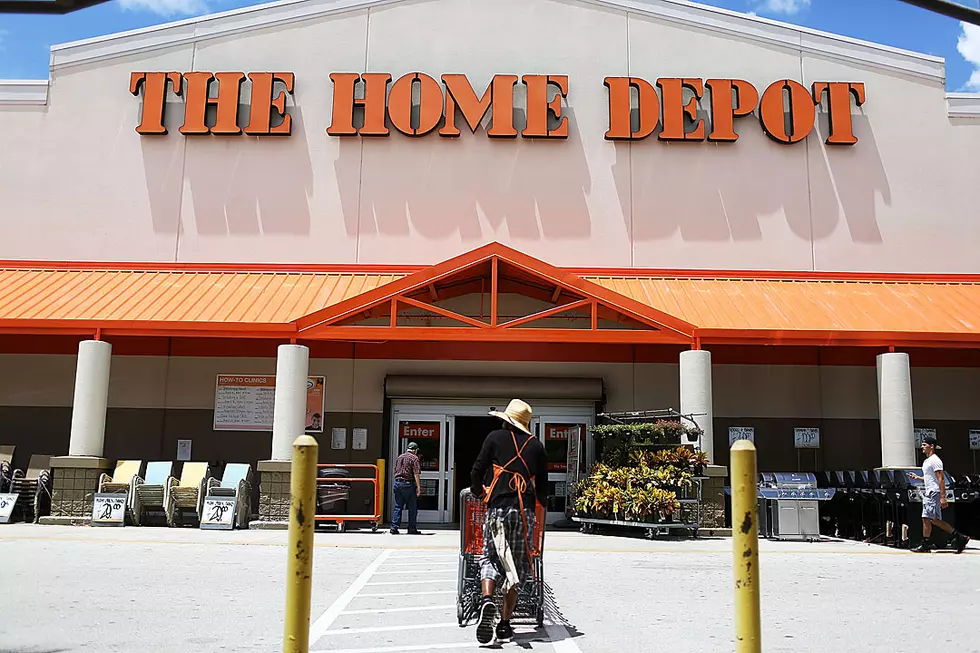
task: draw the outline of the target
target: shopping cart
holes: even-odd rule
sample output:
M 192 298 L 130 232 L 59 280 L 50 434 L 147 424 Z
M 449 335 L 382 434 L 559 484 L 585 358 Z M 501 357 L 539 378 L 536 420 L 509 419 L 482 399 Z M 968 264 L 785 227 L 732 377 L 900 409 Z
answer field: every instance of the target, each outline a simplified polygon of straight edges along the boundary
M 461 516 L 461 541 L 458 574 L 457 615 L 460 628 L 476 622 L 482 597 L 480 569 L 484 546 L 484 524 L 486 517 L 486 505 L 467 488 L 460 493 Z M 545 593 L 543 577 L 543 556 L 545 508 L 536 502 L 536 515 L 534 531 L 530 544 L 529 557 L 533 572 L 518 588 L 518 598 L 513 617 L 534 619 L 539 627 L 543 625 Z M 499 609 L 502 605 L 503 596 L 498 583 L 494 598 Z

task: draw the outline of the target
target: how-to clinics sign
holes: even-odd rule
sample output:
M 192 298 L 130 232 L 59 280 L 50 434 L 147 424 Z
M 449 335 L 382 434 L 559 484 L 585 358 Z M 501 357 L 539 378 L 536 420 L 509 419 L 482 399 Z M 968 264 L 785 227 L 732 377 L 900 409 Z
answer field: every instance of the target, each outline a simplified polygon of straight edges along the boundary
M 561 112 L 571 93 L 567 75 L 495 75 L 484 91 L 478 93 L 463 74 L 443 74 L 440 81 L 425 73 L 415 72 L 393 79 L 389 73 L 330 73 L 334 89 L 331 125 L 323 126 L 327 135 L 338 137 L 388 137 L 391 129 L 418 138 L 435 132 L 441 137 L 459 137 L 464 126 L 474 133 L 488 114 L 492 117 L 486 135 L 492 138 L 567 138 L 570 118 Z M 658 78 L 655 84 L 637 77 L 605 77 L 608 99 L 608 140 L 643 140 L 660 128 L 659 141 L 737 142 L 736 123 L 756 113 L 762 131 L 779 144 L 793 144 L 804 140 L 815 128 L 816 106 L 825 102 L 829 118 L 828 145 L 854 145 L 858 139 L 853 130 L 851 106 L 865 103 L 865 87 L 862 82 L 816 81 L 809 88 L 791 79 L 778 79 L 761 90 L 743 79 Z M 293 122 L 286 105 L 286 96 L 292 94 L 297 80 L 292 72 L 133 72 L 129 92 L 143 98 L 137 132 L 144 135 L 166 135 L 165 116 L 168 94 L 184 96 L 184 121 L 178 132 L 185 135 L 214 135 L 289 136 Z M 519 132 L 514 120 L 515 86 L 524 85 L 526 123 Z M 247 89 L 249 110 L 246 125 L 240 118 L 240 99 L 243 87 Z M 710 121 L 697 115 L 702 100 Z M 355 122 L 355 112 L 363 116 Z

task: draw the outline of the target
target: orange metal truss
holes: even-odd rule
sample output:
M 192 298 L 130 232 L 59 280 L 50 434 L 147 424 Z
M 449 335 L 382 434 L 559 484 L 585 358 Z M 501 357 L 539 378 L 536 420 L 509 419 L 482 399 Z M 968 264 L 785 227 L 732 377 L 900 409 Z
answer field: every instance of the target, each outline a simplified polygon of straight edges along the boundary
M 512 341 L 529 342 L 693 343 L 696 326 L 561 269 L 497 243 L 492 243 L 306 316 L 296 321 L 299 337 L 317 339 Z M 489 289 L 490 317 L 485 321 L 444 308 L 433 302 Z M 499 313 L 500 297 L 505 291 L 547 301 L 551 307 L 532 314 L 501 321 Z M 459 326 L 423 327 L 400 325 L 398 321 L 403 307 L 413 308 L 456 322 Z M 572 312 L 584 313 L 590 319 L 588 328 L 549 328 L 528 326 L 558 315 Z M 388 325 L 357 325 L 359 320 L 388 316 Z M 601 328 L 600 320 L 623 323 L 631 328 Z

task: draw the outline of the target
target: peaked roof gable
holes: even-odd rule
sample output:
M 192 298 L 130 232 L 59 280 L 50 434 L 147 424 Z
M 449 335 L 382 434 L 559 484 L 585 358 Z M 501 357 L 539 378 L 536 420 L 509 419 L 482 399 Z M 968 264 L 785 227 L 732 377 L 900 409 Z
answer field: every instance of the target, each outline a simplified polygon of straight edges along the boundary
M 584 3 L 705 30 L 718 32 L 770 45 L 775 45 L 808 53 L 816 53 L 855 64 L 868 65 L 945 83 L 944 59 L 824 32 L 773 20 L 682 0 L 557 0 L 564 2 Z M 280 0 L 274 2 L 53 46 L 51 50 L 51 65 L 53 69 L 186 44 L 262 28 L 400 3 L 409 0 Z

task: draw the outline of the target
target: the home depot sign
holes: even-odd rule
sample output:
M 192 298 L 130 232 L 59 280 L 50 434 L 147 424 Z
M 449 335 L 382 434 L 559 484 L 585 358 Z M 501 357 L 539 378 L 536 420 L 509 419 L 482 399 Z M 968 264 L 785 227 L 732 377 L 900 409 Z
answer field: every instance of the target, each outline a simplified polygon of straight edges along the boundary
M 829 116 L 828 145 L 851 145 L 857 142 L 850 109 L 865 102 L 864 83 L 819 81 L 809 87 L 790 79 L 776 80 L 763 89 L 740 79 L 662 78 L 654 83 L 635 77 L 607 77 L 609 119 L 605 138 L 612 140 L 642 140 L 658 131 L 659 141 L 738 141 L 737 123 L 755 114 L 764 132 L 777 143 L 790 144 L 802 141 L 815 129 L 816 107 L 823 104 Z M 444 74 L 440 80 L 419 71 L 394 79 L 387 73 L 331 73 L 334 90 L 331 124 L 324 129 L 330 136 L 388 136 L 392 129 L 415 138 L 436 132 L 443 137 L 459 137 L 464 124 L 472 133 L 490 115 L 488 137 L 565 138 L 569 135 L 569 117 L 563 114 L 563 102 L 569 98 L 569 81 L 566 75 L 495 75 L 483 92 L 477 92 L 464 74 Z M 290 135 L 292 122 L 286 106 L 286 96 L 293 93 L 295 79 L 293 73 L 191 72 L 136 72 L 131 75 L 130 92 L 143 97 L 138 134 L 166 135 L 165 116 L 168 93 L 185 97 L 184 120 L 179 132 L 186 135 Z M 525 87 L 524 100 L 525 124 L 519 129 L 514 119 L 515 89 L 519 83 Z M 250 86 L 248 124 L 241 124 L 240 99 L 244 85 Z M 708 119 L 698 116 L 699 107 L 707 111 Z

